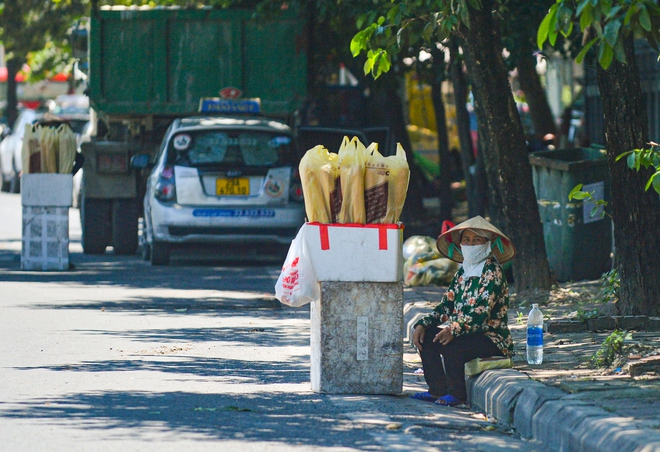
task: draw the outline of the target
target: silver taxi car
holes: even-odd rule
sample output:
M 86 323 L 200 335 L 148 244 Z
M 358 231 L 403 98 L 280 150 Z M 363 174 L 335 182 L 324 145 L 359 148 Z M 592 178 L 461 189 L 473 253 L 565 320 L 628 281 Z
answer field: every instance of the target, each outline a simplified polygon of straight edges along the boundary
M 222 244 L 288 245 L 295 236 L 305 217 L 302 188 L 297 172 L 299 158 L 290 127 L 281 122 L 257 116 L 197 116 L 175 119 L 166 133 L 147 181 L 144 208 L 143 246 L 153 265 L 169 265 L 171 248 L 210 243 Z

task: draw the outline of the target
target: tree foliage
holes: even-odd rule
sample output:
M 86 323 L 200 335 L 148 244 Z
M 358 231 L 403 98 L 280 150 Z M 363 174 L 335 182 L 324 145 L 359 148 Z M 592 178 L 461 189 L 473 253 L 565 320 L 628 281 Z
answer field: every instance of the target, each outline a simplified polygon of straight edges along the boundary
M 624 46 L 625 38 L 644 38 L 657 51 L 660 40 L 660 7 L 655 0 L 627 0 L 623 1 L 611 0 L 556 0 L 539 26 L 537 38 L 537 44 L 541 49 L 546 41 L 552 46 L 556 46 L 558 36 L 569 37 L 573 32 L 576 23 L 582 36 L 582 49 L 576 57 L 576 62 L 581 63 L 591 48 L 597 49 L 597 59 L 602 68 L 607 69 L 614 59 L 626 64 Z

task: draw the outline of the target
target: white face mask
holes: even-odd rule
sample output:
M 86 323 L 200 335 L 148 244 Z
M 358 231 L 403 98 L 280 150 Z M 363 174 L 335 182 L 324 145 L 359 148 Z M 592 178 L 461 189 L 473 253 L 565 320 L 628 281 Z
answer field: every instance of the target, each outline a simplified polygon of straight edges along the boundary
M 461 245 L 461 252 L 464 259 L 463 263 L 468 265 L 472 265 L 477 264 L 483 261 L 490 255 L 491 247 L 491 242 L 487 241 L 484 245 Z

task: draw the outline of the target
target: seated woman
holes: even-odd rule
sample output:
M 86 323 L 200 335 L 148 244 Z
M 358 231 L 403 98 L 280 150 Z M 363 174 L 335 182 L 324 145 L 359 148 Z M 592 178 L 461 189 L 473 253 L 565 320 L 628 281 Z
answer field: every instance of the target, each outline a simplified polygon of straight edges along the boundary
M 413 394 L 412 398 L 434 402 L 440 405 L 454 406 L 466 403 L 467 397 L 464 368 L 465 363 L 474 359 L 495 356 L 511 357 L 513 353 L 513 344 L 508 326 L 509 290 L 501 264 L 509 260 L 515 255 L 515 247 L 503 233 L 479 215 L 452 228 L 439 236 L 437 246 L 440 253 L 461 264 L 437 307 L 429 314 L 417 322 L 413 334 L 413 342 L 421 356 L 425 378 L 430 391 Z

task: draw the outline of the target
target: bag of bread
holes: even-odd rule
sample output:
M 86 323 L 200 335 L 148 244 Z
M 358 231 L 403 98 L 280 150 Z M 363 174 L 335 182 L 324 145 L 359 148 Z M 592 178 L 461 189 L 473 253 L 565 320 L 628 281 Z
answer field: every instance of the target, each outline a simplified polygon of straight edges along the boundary
M 39 143 L 41 151 L 41 173 L 58 173 L 59 145 L 58 137 L 55 128 L 48 126 L 42 126 Z
M 398 223 L 406 197 L 410 173 L 405 152 L 401 144 L 397 142 L 397 151 L 395 155 L 386 157 L 381 155 L 376 143 L 366 160 L 364 181 L 366 218 L 367 223 Z
M 77 152 L 77 141 L 76 136 L 72 129 L 66 124 L 62 124 L 57 129 L 57 138 L 59 145 L 59 173 L 64 174 L 71 174 L 73 169 Z
M 307 220 L 311 222 L 330 223 L 335 223 L 339 214 L 341 199 L 338 181 L 339 170 L 338 155 L 330 152 L 323 145 L 318 145 L 308 150 L 300 161 L 299 170 L 302 186 Z
M 41 156 L 40 139 L 42 127 L 38 125 L 26 124 L 25 129 L 22 151 L 23 172 L 26 174 L 31 173 L 40 173 L 42 168 L 41 165 Z
M 337 223 L 352 223 L 365 224 L 366 220 L 365 204 L 364 199 L 364 174 L 366 159 L 366 149 L 356 136 L 350 140 L 345 136 L 338 153 L 339 157 L 339 165 L 341 196 L 341 209 Z

